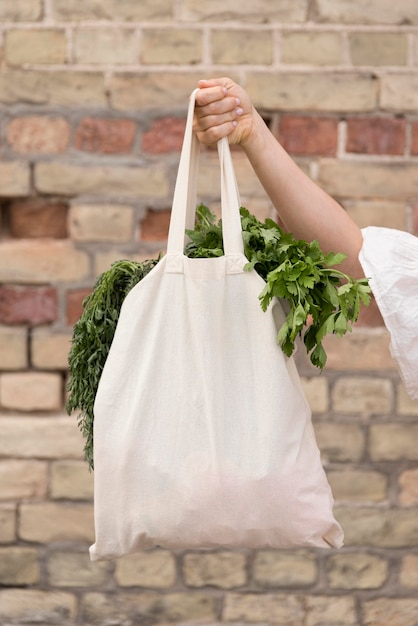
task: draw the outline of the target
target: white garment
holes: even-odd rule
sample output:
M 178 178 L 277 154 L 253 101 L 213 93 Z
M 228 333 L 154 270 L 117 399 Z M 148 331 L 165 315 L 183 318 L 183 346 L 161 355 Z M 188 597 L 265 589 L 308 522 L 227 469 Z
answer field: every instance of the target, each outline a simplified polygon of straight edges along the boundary
M 370 286 L 391 337 L 391 352 L 396 360 L 407 391 L 412 398 L 418 398 L 418 238 L 409 233 L 382 227 L 368 227 L 362 230 L 363 244 L 359 255 L 359 259 L 366 276 L 370 279 Z

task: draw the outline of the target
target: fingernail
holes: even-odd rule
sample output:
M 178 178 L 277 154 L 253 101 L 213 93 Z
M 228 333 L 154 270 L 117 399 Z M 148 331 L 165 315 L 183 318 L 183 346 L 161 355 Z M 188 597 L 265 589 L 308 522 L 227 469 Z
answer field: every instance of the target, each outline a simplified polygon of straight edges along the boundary
M 237 121 L 233 120 L 235 121 L 232 121 L 232 124 L 235 128 L 237 125 Z
M 227 88 L 225 87 L 223 87 L 223 93 L 226 94 L 227 92 Z
M 243 109 L 242 108 L 238 108 L 236 109 L 236 113 L 238 116 L 242 115 L 243 111 Z
M 239 98 L 235 98 L 237 106 L 238 105 L 240 104 L 240 99 Z

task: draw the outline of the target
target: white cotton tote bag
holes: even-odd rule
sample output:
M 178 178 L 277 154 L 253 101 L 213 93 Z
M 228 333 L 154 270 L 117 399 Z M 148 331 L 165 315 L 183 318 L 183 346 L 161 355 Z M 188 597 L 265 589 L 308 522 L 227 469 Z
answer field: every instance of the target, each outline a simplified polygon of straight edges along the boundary
M 192 130 L 195 92 L 192 93 L 174 197 L 166 255 L 151 272 L 130 291 L 123 304 L 114 338 L 101 378 L 95 402 L 94 441 L 95 542 L 90 549 L 91 560 L 111 559 L 146 548 L 263 547 L 288 548 L 300 546 L 341 547 L 344 533 L 332 515 L 333 501 L 314 435 L 310 413 L 293 360 L 285 356 L 276 342 L 277 326 L 284 318 L 278 302 L 265 313 L 257 300 L 265 282 L 254 272 L 245 271 L 238 193 L 227 138 L 218 143 L 221 178 L 221 198 L 225 257 L 193 260 L 184 256 L 185 227 L 192 227 L 195 212 L 199 143 Z

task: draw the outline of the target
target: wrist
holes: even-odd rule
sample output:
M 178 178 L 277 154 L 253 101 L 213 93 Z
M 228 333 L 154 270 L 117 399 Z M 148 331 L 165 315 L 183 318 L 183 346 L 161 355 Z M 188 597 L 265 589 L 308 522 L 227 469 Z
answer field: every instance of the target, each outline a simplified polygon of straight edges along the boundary
M 263 150 L 266 144 L 272 137 L 271 133 L 261 116 L 255 108 L 253 108 L 252 117 L 252 123 L 249 131 L 240 144 L 247 156 L 258 154 L 260 150 Z

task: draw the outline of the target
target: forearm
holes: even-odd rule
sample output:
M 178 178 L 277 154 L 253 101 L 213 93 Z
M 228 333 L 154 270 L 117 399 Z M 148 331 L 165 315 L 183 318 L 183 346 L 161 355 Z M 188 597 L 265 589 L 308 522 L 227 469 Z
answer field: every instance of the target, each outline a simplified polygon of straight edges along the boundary
M 348 256 L 341 266 L 347 273 L 358 277 L 364 275 L 358 259 L 358 255 L 362 242 L 361 232 L 342 207 L 312 181 L 294 162 L 271 133 L 260 116 L 255 113 L 255 131 L 241 144 L 253 168 L 287 230 L 291 231 L 297 238 L 309 240 L 317 239 L 324 251 L 343 252 Z

